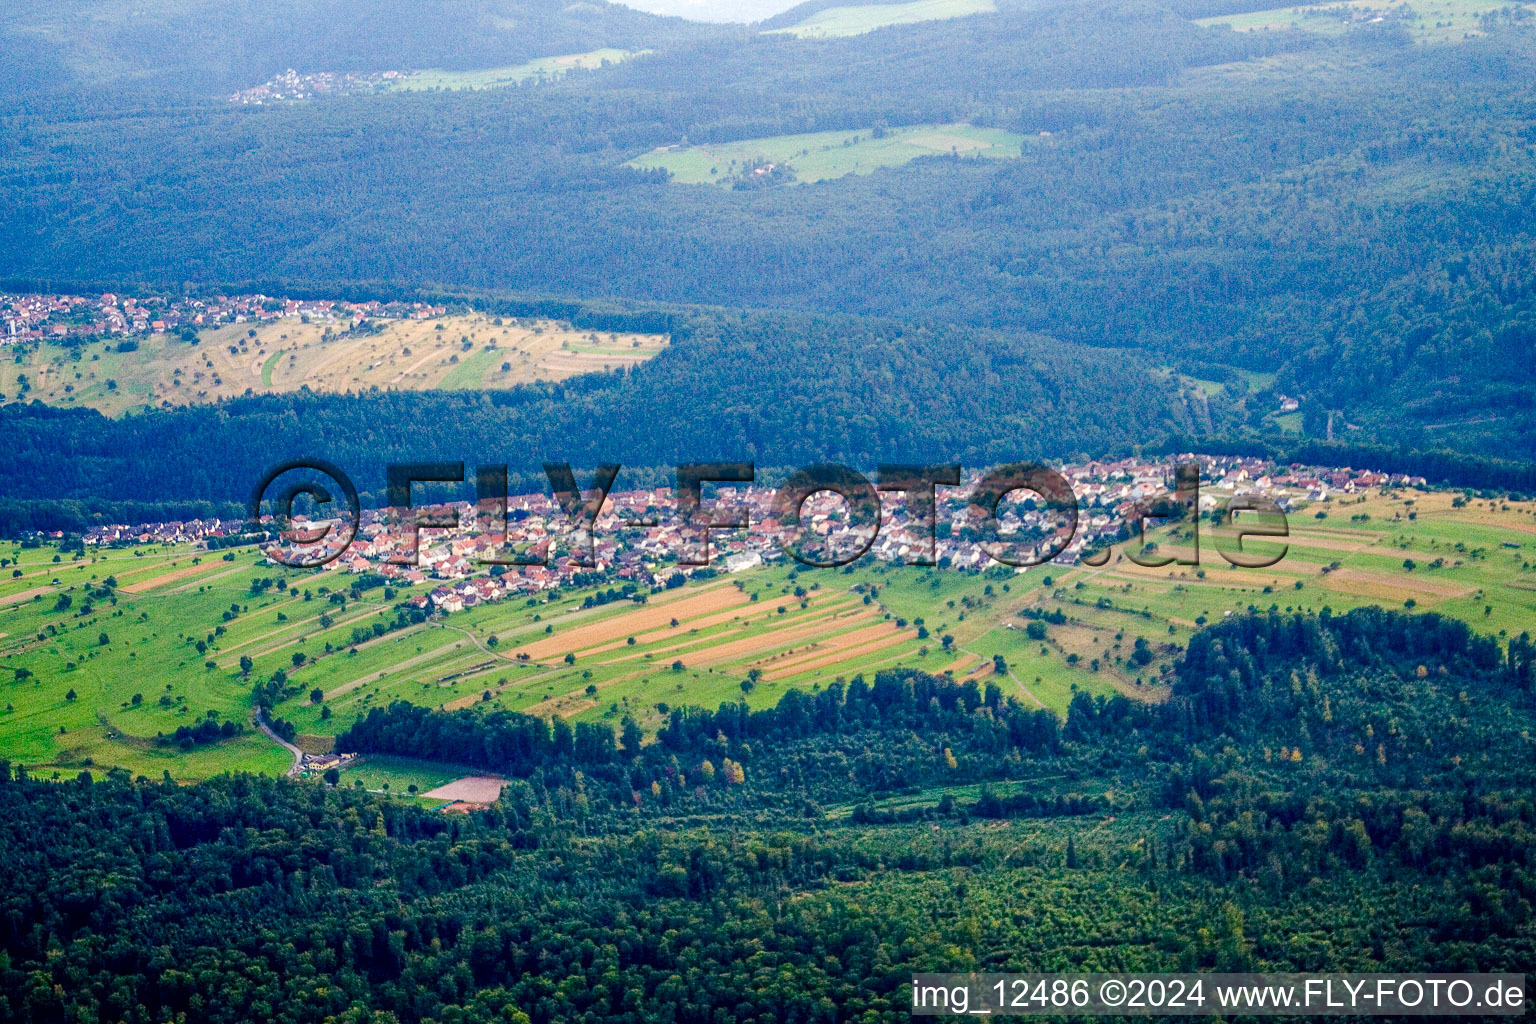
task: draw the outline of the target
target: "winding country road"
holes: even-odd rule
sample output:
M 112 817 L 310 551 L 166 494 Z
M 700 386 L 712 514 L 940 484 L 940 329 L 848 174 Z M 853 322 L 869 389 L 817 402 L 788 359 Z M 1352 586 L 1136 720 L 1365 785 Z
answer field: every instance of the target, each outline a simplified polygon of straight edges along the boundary
M 259 729 L 274 741 L 285 748 L 293 755 L 294 761 L 287 773 L 290 776 L 297 775 L 302 769 L 303 750 L 280 737 L 267 723 L 263 709 L 257 708 L 255 712 L 255 720 Z

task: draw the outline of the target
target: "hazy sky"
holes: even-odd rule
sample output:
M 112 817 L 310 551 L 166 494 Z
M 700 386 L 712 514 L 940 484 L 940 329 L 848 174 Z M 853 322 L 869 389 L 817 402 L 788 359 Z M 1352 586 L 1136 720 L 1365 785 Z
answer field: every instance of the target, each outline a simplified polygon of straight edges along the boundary
M 702 21 L 728 21 L 751 22 L 761 20 L 797 5 L 802 0 L 618 0 L 629 6 L 652 13 L 677 16 Z

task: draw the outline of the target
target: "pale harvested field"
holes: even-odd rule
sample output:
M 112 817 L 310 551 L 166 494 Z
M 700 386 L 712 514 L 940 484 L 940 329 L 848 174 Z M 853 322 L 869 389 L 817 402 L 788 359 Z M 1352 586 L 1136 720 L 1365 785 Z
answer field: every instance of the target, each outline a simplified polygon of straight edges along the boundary
M 551 321 L 495 324 L 494 319 L 479 313 L 418 321 L 383 321 L 379 334 L 336 334 L 326 337 L 318 325 L 288 325 L 279 332 L 258 330 L 255 359 L 247 371 L 257 390 L 292 391 L 306 384 L 315 390 L 354 391 L 378 387 L 383 389 L 496 388 L 538 380 L 556 380 L 583 373 L 632 366 L 651 358 L 665 346 L 667 339 L 661 336 L 584 331 Z M 265 366 L 270 365 L 270 385 L 262 380 Z
M 554 633 L 516 649 L 513 654 L 525 654 L 534 660 L 575 651 L 616 640 L 625 640 L 629 636 L 665 625 L 675 618 L 682 622 L 692 616 L 702 616 L 749 603 L 747 596 L 733 587 L 716 585 L 672 600 L 650 602 L 601 621 L 565 630 L 556 629 Z
M 698 658 L 683 657 L 686 662 L 695 662 L 698 667 L 707 667 L 760 655 L 808 638 L 825 636 L 844 626 L 875 615 L 872 610 L 860 607 L 859 611 L 796 626 L 770 631 L 721 644 L 712 644 L 697 652 Z M 774 657 L 785 657 L 796 652 L 790 650 Z M 772 661 L 771 657 L 759 663 L 766 664 Z
M 737 621 L 746 624 L 761 618 L 767 618 L 773 614 L 771 610 L 757 615 L 744 615 L 738 606 L 715 614 L 687 620 L 679 619 L 679 625 L 675 627 L 670 626 L 635 635 L 637 645 L 646 645 L 691 634 L 695 630 L 702 630 L 716 625 Z M 624 638 L 577 651 L 578 658 L 586 658 L 594 655 L 628 647 L 628 634 Z M 808 598 L 814 603 L 819 598 L 838 596 L 830 592 L 821 592 Z
M 915 639 L 915 632 L 893 631 L 860 645 L 830 652 L 814 658 L 785 663 L 763 674 L 765 678 L 772 680 L 832 666 L 871 654 Z
M 815 618 L 803 615 L 783 620 L 776 626 L 770 626 L 767 632 L 756 635 L 755 639 L 773 646 L 771 638 L 778 637 L 780 642 L 832 631 L 837 627 L 827 625 L 835 620 L 866 617 L 875 613 L 854 602 L 845 602 L 821 610 L 822 616 Z M 694 636 L 688 622 L 682 622 L 679 627 L 665 631 L 671 635 L 662 639 L 681 637 L 678 642 L 644 651 L 633 652 L 603 661 L 598 664 L 615 664 L 642 659 L 648 654 L 653 657 L 695 649 L 703 645 L 706 653 L 713 653 L 729 643 L 750 644 L 755 638 L 740 638 L 734 641 L 729 640 L 722 634 L 710 636 Z M 753 628 L 779 620 L 778 614 L 771 609 L 759 614 L 742 618 L 740 628 Z
M 1264 542 L 1286 544 L 1296 547 L 1326 551 L 1335 551 L 1354 553 L 1376 546 L 1380 542 L 1380 537 L 1367 535 L 1350 540 L 1346 540 L 1324 536 L 1310 532 L 1293 532 L 1289 538 L 1265 538 Z
M 486 804 L 493 803 L 499 798 L 504 782 L 501 778 L 486 776 L 470 776 L 451 782 L 422 794 L 424 798 L 451 801 L 461 801 Z
M 1403 596 L 1451 598 L 1473 593 L 1476 587 L 1445 579 L 1436 579 L 1417 572 L 1388 573 L 1344 568 L 1329 574 L 1329 588 L 1364 596 L 1402 600 Z
M 972 655 L 963 657 L 940 670 L 938 674 L 951 673 L 958 678 L 964 676 L 970 669 L 979 664 L 982 660 L 979 656 Z
M 525 713 L 545 717 L 558 716 L 568 718 L 597 706 L 597 702 L 587 697 L 568 694 L 549 698 L 529 707 Z
M 800 662 L 813 660 L 824 654 L 842 651 L 859 647 L 877 638 L 883 638 L 898 630 L 893 622 L 882 620 L 861 627 L 831 636 L 824 640 L 817 640 L 796 651 L 772 660 L 773 669 L 777 672 Z
M 118 589 L 125 593 L 136 594 L 145 592 L 201 574 L 209 572 L 215 569 L 227 570 L 228 566 L 220 560 L 215 560 L 185 567 L 150 579 L 122 586 Z
M 632 366 L 652 358 L 669 344 L 667 336 L 588 331 L 549 320 L 502 321 L 477 313 L 423 320 L 377 320 L 377 332 L 352 331 L 349 324 L 287 318 L 268 323 L 226 325 L 203 331 L 195 345 L 167 333 L 139 339 L 136 351 L 118 353 L 115 341 L 88 344 L 78 364 L 64 348 L 44 342 L 23 364 L 0 369 L 0 392 L 14 393 L 16 373 L 26 373 L 35 383 L 30 395 L 49 404 L 90 406 L 112 416 L 147 406 L 211 403 L 248 394 L 294 392 L 306 386 L 316 391 L 338 393 L 370 390 L 495 389 Z

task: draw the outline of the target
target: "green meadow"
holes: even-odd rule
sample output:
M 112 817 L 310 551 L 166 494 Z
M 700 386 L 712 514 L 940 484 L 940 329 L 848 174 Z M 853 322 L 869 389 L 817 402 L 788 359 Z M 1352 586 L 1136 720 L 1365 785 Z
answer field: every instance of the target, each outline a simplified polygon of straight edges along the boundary
M 484 90 L 555 78 L 577 69 L 595 69 L 622 62 L 650 51 L 631 51 L 613 48 L 602 48 L 588 52 L 540 58 L 514 66 L 467 71 L 427 70 L 415 71 L 389 85 L 390 91 L 432 91 Z
M 345 783 L 394 798 L 416 802 L 426 806 L 441 806 L 449 801 L 423 798 L 421 794 L 469 774 L 477 774 L 476 770 L 408 758 L 378 755 L 369 755 L 359 759 L 345 769 Z
M 730 185 L 751 179 L 755 170 L 770 165 L 791 168 L 796 183 L 813 183 L 855 174 L 869 174 L 879 168 L 900 166 L 922 156 L 951 155 L 992 158 L 1016 158 L 1027 141 L 1024 137 L 1008 131 L 960 123 L 924 125 L 878 130 L 820 132 L 657 150 L 632 159 L 627 166 L 668 171 L 674 183 Z
M 1290 29 L 1332 35 L 1341 34 L 1352 29 L 1393 21 L 1401 22 L 1416 42 L 1451 42 L 1484 34 L 1482 17 L 1496 11 L 1516 6 L 1496 0 L 1434 0 L 1428 5 L 1387 3 L 1380 0 L 1348 0 L 1342 3 L 1300 5 L 1201 19 L 1196 24 L 1228 26 L 1237 31 L 1274 31 Z
M 955 18 L 985 13 L 995 13 L 997 9 L 993 0 L 914 0 L 914 2 L 886 4 L 860 4 L 831 7 L 820 11 L 790 27 L 768 30 L 766 34 L 785 34 L 805 38 L 821 38 L 855 36 L 888 27 Z

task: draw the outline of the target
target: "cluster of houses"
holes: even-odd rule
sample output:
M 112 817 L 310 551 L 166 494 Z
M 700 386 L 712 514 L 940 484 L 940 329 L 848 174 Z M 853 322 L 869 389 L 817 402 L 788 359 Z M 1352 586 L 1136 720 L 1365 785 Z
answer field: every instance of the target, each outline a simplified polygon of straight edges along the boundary
M 450 612 L 581 582 L 607 581 L 650 589 L 701 571 L 735 573 L 786 558 L 775 489 L 755 487 L 722 490 L 700 513 L 716 520 L 746 520 L 747 528 L 710 530 L 708 565 L 695 565 L 704 557 L 704 533 L 679 520 L 670 488 L 610 493 L 589 534 L 564 515 L 547 494 L 510 497 L 506 514 L 465 503 L 404 512 L 368 509 L 351 540 L 325 568 L 331 572 L 380 575 L 399 588 L 412 588 L 409 602 L 422 609 Z M 1123 459 L 1054 467 L 1072 486 L 1079 505 L 1076 531 L 1052 561 L 1066 565 L 1116 537 L 1155 500 L 1171 497 L 1174 463 L 1200 465 L 1199 512 L 1211 512 L 1237 497 L 1271 499 L 1283 510 L 1381 486 L 1425 487 L 1423 478 L 1358 469 L 1277 466 L 1252 458 L 1183 455 L 1174 460 Z M 994 563 L 965 527 L 971 480 L 966 486 L 939 489 L 933 557 L 941 567 L 979 571 Z M 207 543 L 243 533 L 247 523 L 208 518 L 183 522 L 95 527 L 84 536 L 85 543 Z M 846 503 L 825 491 L 810 498 L 801 509 L 799 544 L 826 543 L 832 551 L 862 550 L 872 531 L 849 521 Z M 927 540 L 910 520 L 903 495 L 884 497 L 881 526 L 867 550 L 874 558 L 894 563 L 915 561 L 927 555 Z M 1037 537 L 1035 552 L 1043 556 L 1060 544 L 1061 517 L 1048 508 L 1010 500 L 998 511 L 1001 534 Z M 302 544 L 303 529 L 320 526 L 296 518 L 295 533 L 266 545 L 271 564 L 293 563 L 315 555 L 313 544 Z M 409 529 L 410 516 L 456 512 L 459 527 Z M 506 564 L 538 558 L 544 564 Z
M 92 297 L 62 294 L 0 294 L 0 344 L 74 337 L 139 335 L 211 327 L 224 324 L 263 323 L 293 317 L 351 327 L 368 319 L 427 319 L 444 314 L 446 308 L 422 303 L 392 302 L 348 302 L 336 300 L 303 300 L 256 295 L 172 298 L 167 296 L 135 297 L 106 293 Z
M 289 770 L 290 775 L 306 776 L 323 773 L 328 770 L 334 769 L 338 771 L 349 767 L 356 762 L 360 755 L 354 752 L 341 753 L 313 754 L 306 753 L 301 756 L 299 763 Z
M 562 514 L 548 495 L 509 498 L 506 516 L 465 503 L 433 508 L 434 513 L 455 512 L 460 525 L 450 530 L 410 529 L 403 524 L 422 512 L 367 511 L 352 541 L 328 567 L 337 572 L 380 574 L 399 587 L 423 588 L 408 599 L 419 609 L 449 612 L 553 589 L 577 580 L 629 582 L 643 588 L 665 586 L 697 572 L 734 573 L 786 558 L 777 491 L 766 487 L 725 489 L 701 511 L 708 518 L 748 522 L 747 528 L 715 529 L 709 533 L 709 562 L 702 567 L 704 535 L 677 518 L 672 491 L 666 488 L 611 493 L 588 534 Z M 1173 464 L 1197 463 L 1200 470 L 1199 512 L 1211 512 L 1237 497 L 1269 499 L 1283 509 L 1382 486 L 1425 486 L 1424 478 L 1349 468 L 1275 467 L 1261 459 L 1186 455 L 1173 460 L 1124 459 L 1055 467 L 1073 487 L 1079 506 L 1075 533 L 1052 561 L 1066 565 L 1119 536 L 1152 502 L 1172 496 Z M 910 519 L 903 495 L 886 495 L 879 532 L 869 542 L 870 528 L 849 522 L 847 505 L 838 496 L 822 491 L 803 505 L 795 542 L 825 541 L 831 550 L 867 550 L 874 558 L 894 563 L 915 561 L 928 555 L 928 542 Z M 974 479 L 964 486 L 939 490 L 933 557 L 941 567 L 978 571 L 994 563 L 966 527 L 967 501 Z M 998 511 L 1001 534 L 1035 538 L 1034 555 L 1042 558 L 1060 546 L 1062 518 L 1044 505 L 1010 501 Z M 273 562 L 293 561 L 310 549 L 286 539 L 267 548 Z M 496 565 L 533 555 L 546 559 L 543 564 Z
M 228 98 L 229 102 L 242 105 L 260 105 L 272 102 L 302 100 L 322 96 L 344 96 L 381 90 L 409 76 L 409 72 L 395 70 L 373 73 L 344 73 L 322 72 L 301 74 L 293 69 L 288 69 L 260 85 L 233 93 Z

